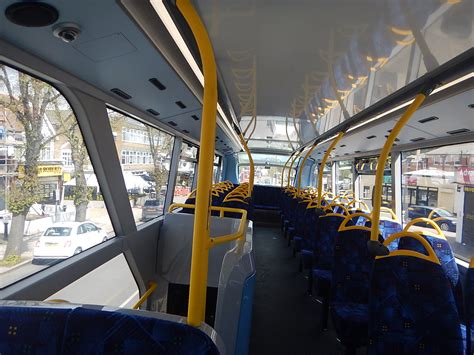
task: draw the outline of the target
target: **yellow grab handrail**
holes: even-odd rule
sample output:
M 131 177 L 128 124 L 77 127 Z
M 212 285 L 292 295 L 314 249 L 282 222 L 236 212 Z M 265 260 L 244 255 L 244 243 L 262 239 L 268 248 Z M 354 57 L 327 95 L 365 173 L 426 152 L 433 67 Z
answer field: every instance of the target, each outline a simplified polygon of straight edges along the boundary
M 288 175 L 287 186 L 290 186 L 291 184 L 291 171 L 295 162 L 299 158 L 302 153 L 304 149 L 300 149 L 295 155 L 292 161 L 291 162 L 288 172 Z
M 208 268 L 208 256 L 209 252 L 206 246 L 210 235 L 209 221 L 210 211 L 210 194 L 212 182 L 217 110 L 217 70 L 212 46 L 205 27 L 190 0 L 177 0 L 176 4 L 190 28 L 195 38 L 201 59 L 204 79 L 204 88 L 200 143 L 200 157 L 198 167 L 198 176 L 196 198 L 196 208 L 194 218 L 194 225 L 192 251 L 188 312 L 187 323 L 193 326 L 200 326 L 204 319 L 205 312 Z
M 138 309 L 148 298 L 154 291 L 157 287 L 157 283 L 155 282 L 150 282 L 149 284 L 149 288 L 137 302 L 133 305 L 132 309 Z
M 383 212 L 389 213 L 394 221 L 399 222 L 399 221 L 398 217 L 393 210 L 387 207 L 381 207 L 380 211 Z
M 281 188 L 283 188 L 284 182 L 285 171 L 287 167 L 288 163 L 289 163 L 293 156 L 296 152 L 293 152 L 289 157 L 284 166 L 283 167 L 281 175 Z
M 437 234 L 438 237 L 442 239 L 446 239 L 445 235 L 444 234 L 438 225 L 432 220 L 428 218 L 425 218 L 421 217 L 412 220 L 407 223 L 404 229 L 404 231 L 408 231 L 410 227 L 414 226 L 418 223 L 425 223 L 430 225 L 436 230 Z
M 375 180 L 373 200 L 373 220 L 371 236 L 371 241 L 376 242 L 378 241 L 378 227 L 380 219 L 380 211 L 382 199 L 382 188 L 385 165 L 394 142 L 402 129 L 409 120 L 413 114 L 422 104 L 429 92 L 418 94 L 413 102 L 409 106 L 406 111 L 395 125 L 389 135 L 379 157 Z
M 301 186 L 301 182 L 303 170 L 305 164 L 307 160 L 311 154 L 317 146 L 317 144 L 318 143 L 314 144 L 313 145 L 306 154 L 301 164 L 300 165 L 298 173 L 297 192 L 297 196 L 300 196 Z
M 211 211 L 220 211 L 220 218 L 224 217 L 224 212 L 241 213 L 242 217 L 241 217 L 238 230 L 234 233 L 222 236 L 209 238 L 207 244 L 206 242 L 207 249 L 211 248 L 215 246 L 234 240 L 238 239 L 243 236 L 245 229 L 245 223 L 247 219 L 247 211 L 243 209 L 215 206 L 211 206 Z M 197 205 L 188 204 L 174 203 L 170 205 L 168 212 L 172 213 L 171 212 L 178 208 L 184 208 L 195 209 Z
M 420 258 L 440 265 L 439 259 L 431 246 L 427 240 L 417 233 L 413 232 L 402 231 L 391 235 L 383 242 L 384 247 L 388 247 L 394 240 L 407 237 L 413 238 L 419 241 L 425 248 L 429 255 L 427 255 L 411 250 L 400 249 L 391 251 L 389 254 L 385 255 L 376 256 L 376 259 L 379 259 L 396 256 L 408 256 Z
M 249 178 L 248 191 L 247 195 L 250 197 L 252 194 L 253 189 L 254 185 L 254 180 L 255 170 L 254 163 L 252 155 L 244 138 L 242 134 L 240 132 L 239 137 L 240 139 L 243 147 L 248 156 L 249 162 L 249 167 L 250 171 L 249 172 Z
M 320 165 L 319 173 L 318 178 L 318 208 L 322 207 L 321 206 L 321 201 L 323 196 L 322 193 L 322 188 L 323 174 L 324 168 L 331 152 L 343 136 L 345 132 L 340 132 L 331 144 L 324 155 Z

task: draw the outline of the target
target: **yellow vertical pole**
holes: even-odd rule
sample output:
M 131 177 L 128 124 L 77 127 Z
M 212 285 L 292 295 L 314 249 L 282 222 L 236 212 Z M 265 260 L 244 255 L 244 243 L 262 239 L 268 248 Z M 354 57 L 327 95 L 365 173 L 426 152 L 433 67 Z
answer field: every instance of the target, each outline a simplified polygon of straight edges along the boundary
M 288 163 L 289 163 L 293 156 L 296 152 L 293 152 L 289 157 L 284 166 L 282 170 L 281 177 L 281 188 L 283 188 L 284 182 L 284 177 L 285 171 L 287 167 Z
M 421 93 L 416 96 L 415 100 L 411 103 L 405 112 L 395 125 L 385 143 L 378 160 L 378 165 L 376 170 L 376 174 L 373 198 L 372 224 L 371 235 L 371 241 L 378 241 L 378 228 L 380 219 L 380 215 L 383 179 L 385 165 L 394 142 L 401 130 L 409 120 L 413 114 L 420 106 L 426 98 L 427 94 Z
M 288 172 L 288 177 L 287 186 L 291 186 L 291 171 L 295 162 L 299 158 L 302 153 L 304 149 L 300 149 L 295 155 L 290 165 Z
M 217 107 L 217 80 L 216 65 L 212 47 L 205 27 L 190 0 L 177 0 L 176 4 L 189 26 L 196 40 L 201 58 L 204 77 L 204 90 L 203 111 L 201 124 L 200 153 L 198 168 L 198 178 L 196 194 L 196 202 L 193 237 L 188 314 L 187 323 L 197 327 L 204 321 L 208 270 L 208 246 L 210 235 L 209 221 L 210 211 L 210 198 L 212 183 L 213 161 L 215 144 L 214 143 L 215 138 Z
M 298 173 L 297 192 L 298 197 L 300 195 L 301 185 L 302 175 L 303 169 L 307 160 L 316 147 L 317 145 L 318 144 L 313 144 L 313 145 L 307 153 L 304 158 L 300 166 Z
M 249 170 L 250 168 L 249 177 L 248 196 L 249 198 L 252 194 L 254 183 L 254 176 L 255 172 L 254 163 L 253 159 L 247 144 L 241 132 L 239 135 L 242 144 L 248 156 L 249 160 Z
M 338 135 L 331 144 L 330 146 L 324 155 L 320 166 L 318 178 L 318 205 L 317 203 L 318 208 L 321 208 L 322 198 L 322 190 L 323 172 L 328 158 L 330 154 L 336 145 L 344 135 L 344 132 L 340 132 Z

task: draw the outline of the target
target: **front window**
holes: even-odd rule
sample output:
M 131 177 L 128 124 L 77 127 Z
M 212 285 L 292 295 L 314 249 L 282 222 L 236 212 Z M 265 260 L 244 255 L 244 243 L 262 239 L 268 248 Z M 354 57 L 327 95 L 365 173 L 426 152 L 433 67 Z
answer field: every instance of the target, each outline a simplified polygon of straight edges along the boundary
M 402 207 L 403 218 L 405 223 L 416 218 L 424 217 L 433 219 L 442 230 L 457 257 L 468 260 L 474 253 L 474 142 L 454 145 L 408 151 L 402 153 Z M 427 228 L 420 225 L 416 228 Z

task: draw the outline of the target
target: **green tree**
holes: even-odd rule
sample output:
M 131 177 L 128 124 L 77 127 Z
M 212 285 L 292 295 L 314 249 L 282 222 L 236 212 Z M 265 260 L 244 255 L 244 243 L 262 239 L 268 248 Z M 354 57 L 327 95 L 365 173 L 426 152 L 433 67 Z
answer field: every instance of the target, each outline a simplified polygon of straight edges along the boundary
M 149 145 L 153 163 L 153 169 L 149 173 L 155 184 L 155 189 L 158 194 L 161 189 L 161 186 L 167 185 L 169 175 L 163 163 L 166 158 L 170 153 L 172 149 L 173 140 L 172 136 L 165 133 L 157 130 L 146 125 L 149 141 Z
M 67 140 L 70 146 L 71 152 L 71 158 L 74 168 L 75 187 L 73 189 L 74 194 L 75 216 L 75 221 L 81 222 L 86 220 L 87 208 L 90 196 L 85 175 L 85 169 L 89 162 L 88 153 L 81 134 L 77 120 L 71 109 L 61 111 L 58 100 L 53 103 L 51 112 L 54 118 L 55 124 L 59 127 L 59 131 Z
M 16 119 L 24 128 L 25 140 L 22 155 L 22 172 L 12 185 L 7 199 L 9 208 L 12 214 L 11 229 L 4 259 L 11 255 L 20 256 L 26 217 L 31 206 L 38 201 L 38 165 L 41 151 L 54 137 L 44 135 L 44 120 L 46 109 L 61 96 L 53 87 L 24 73 L 6 68 L 4 65 L 0 65 L 0 79 L 8 95 L 0 95 L 0 105 L 8 109 L 15 115 Z

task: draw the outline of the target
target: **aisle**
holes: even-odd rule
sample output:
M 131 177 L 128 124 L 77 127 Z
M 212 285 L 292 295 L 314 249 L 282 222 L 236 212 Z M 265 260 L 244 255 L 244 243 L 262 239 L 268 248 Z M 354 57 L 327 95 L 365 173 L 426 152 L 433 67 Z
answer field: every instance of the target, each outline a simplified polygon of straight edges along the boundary
M 282 234 L 278 226 L 256 221 L 254 232 L 254 243 L 257 274 L 250 345 L 250 354 L 344 354 L 344 347 L 336 341 L 334 331 L 320 332 L 319 325 L 320 304 L 305 292 L 307 283 L 304 275 L 297 270 L 297 260 L 293 257 L 290 249 L 282 238 Z M 257 218 L 261 220 L 269 220 L 264 218 Z

